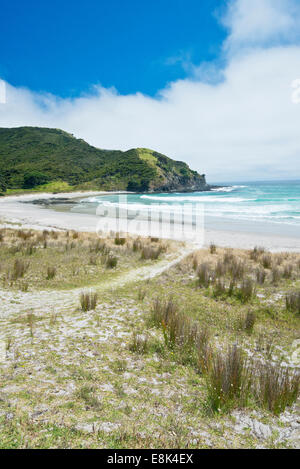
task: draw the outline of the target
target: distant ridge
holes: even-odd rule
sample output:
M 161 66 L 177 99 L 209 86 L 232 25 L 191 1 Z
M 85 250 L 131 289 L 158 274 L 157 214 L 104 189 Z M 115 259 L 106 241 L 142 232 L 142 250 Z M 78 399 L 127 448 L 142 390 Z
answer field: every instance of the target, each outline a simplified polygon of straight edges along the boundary
M 35 189 L 39 188 L 63 190 L 126 190 L 136 192 L 142 192 L 201 191 L 210 189 L 206 183 L 205 176 L 191 170 L 186 163 L 175 161 L 153 150 L 138 148 L 126 151 L 98 149 L 64 131 L 57 129 L 34 127 L 21 127 L 17 128 L 0 128 L 0 190 L 11 189 Z

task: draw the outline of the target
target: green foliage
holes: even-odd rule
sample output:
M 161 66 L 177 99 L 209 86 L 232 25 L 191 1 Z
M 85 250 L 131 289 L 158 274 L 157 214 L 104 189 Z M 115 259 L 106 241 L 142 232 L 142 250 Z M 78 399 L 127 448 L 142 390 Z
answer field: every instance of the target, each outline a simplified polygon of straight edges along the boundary
M 126 190 L 142 192 L 151 189 L 160 189 L 165 190 L 176 189 L 183 184 L 197 185 L 205 184 L 205 178 L 190 170 L 185 163 L 175 161 L 151 150 L 141 149 L 132 149 L 125 152 L 112 150 L 102 150 L 91 146 L 81 139 L 77 139 L 72 135 L 58 129 L 53 129 L 33 127 L 22 127 L 18 128 L 0 128 L 0 193 L 5 190 L 30 189 L 38 190 L 42 187 L 58 183 L 74 189 L 84 189 Z
M 7 186 L 6 181 L 4 175 L 0 173 L 0 195 L 2 195 L 6 192 Z
M 35 171 L 25 172 L 24 177 L 23 188 L 28 189 L 30 189 L 47 183 L 49 180 L 48 176 L 38 171 L 34 170 Z

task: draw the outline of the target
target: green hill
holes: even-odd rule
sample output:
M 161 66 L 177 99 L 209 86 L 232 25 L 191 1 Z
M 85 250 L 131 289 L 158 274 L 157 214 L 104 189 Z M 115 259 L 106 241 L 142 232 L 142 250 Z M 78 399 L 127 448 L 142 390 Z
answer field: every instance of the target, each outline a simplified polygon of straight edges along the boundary
M 70 134 L 58 129 L 31 127 L 22 127 L 18 128 L 0 128 L 0 190 L 11 189 L 24 189 L 37 190 L 41 188 L 64 190 L 92 189 L 97 190 L 124 190 L 141 192 L 150 191 L 179 191 L 204 190 L 208 188 L 206 184 L 205 177 L 190 169 L 186 163 L 178 162 L 152 150 L 139 148 L 124 152 L 116 150 L 104 150 L 96 148 Z

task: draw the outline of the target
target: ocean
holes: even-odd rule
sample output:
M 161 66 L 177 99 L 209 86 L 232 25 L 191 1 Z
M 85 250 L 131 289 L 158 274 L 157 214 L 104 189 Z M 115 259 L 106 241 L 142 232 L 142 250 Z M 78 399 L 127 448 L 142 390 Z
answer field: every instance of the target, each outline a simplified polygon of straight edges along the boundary
M 261 182 L 226 183 L 218 183 L 218 188 L 205 192 L 181 193 L 127 194 L 125 199 L 123 194 L 121 200 L 119 195 L 109 195 L 85 198 L 71 210 L 76 212 L 91 213 L 99 206 L 108 207 L 122 207 L 126 206 L 133 210 L 146 210 L 150 207 L 162 206 L 167 208 L 187 204 L 201 205 L 203 207 L 205 228 L 214 230 L 250 232 L 275 234 L 285 236 L 300 237 L 300 181 L 281 181 Z

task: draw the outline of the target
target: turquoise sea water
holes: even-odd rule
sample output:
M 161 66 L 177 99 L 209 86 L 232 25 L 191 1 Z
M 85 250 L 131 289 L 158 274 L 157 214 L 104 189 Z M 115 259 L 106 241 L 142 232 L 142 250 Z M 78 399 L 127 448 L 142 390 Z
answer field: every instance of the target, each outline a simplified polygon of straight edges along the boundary
M 208 192 L 147 194 L 127 194 L 127 203 L 130 208 L 142 210 L 155 204 L 177 205 L 182 204 L 203 204 L 206 225 L 207 229 L 260 232 L 283 234 L 300 237 L 300 181 L 279 181 L 274 182 L 260 182 L 225 184 L 224 186 Z M 110 206 L 119 206 L 124 204 L 124 200 L 120 200 L 119 195 L 107 195 L 85 199 L 73 210 L 80 211 L 89 211 L 99 205 Z

